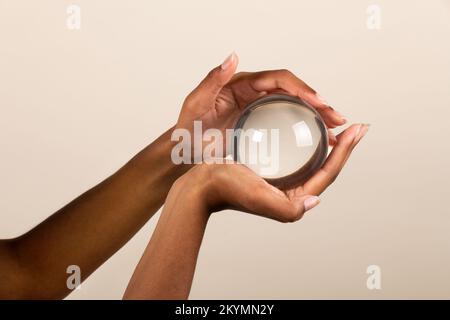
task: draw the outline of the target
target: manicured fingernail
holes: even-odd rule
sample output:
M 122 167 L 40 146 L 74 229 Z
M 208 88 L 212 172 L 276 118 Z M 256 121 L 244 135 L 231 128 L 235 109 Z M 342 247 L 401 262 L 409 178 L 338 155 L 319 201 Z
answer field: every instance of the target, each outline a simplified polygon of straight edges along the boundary
M 355 141 L 358 136 L 361 130 L 362 124 L 358 124 L 357 129 L 355 131 L 354 135 L 354 139 Z
M 369 129 L 370 125 L 371 124 L 360 124 L 356 132 L 355 133 L 355 143 L 358 143 L 365 135 Z
M 308 198 L 304 201 L 304 207 L 305 211 L 307 211 L 311 209 L 317 205 L 320 201 L 319 197 L 315 196 L 312 196 Z
M 228 69 L 234 62 L 236 58 L 236 54 L 233 52 L 227 57 L 221 65 L 221 69 L 224 70 Z
M 342 124 L 343 124 L 347 123 L 347 119 L 344 117 L 337 111 L 332 107 L 328 105 L 327 105 L 329 110 L 333 112 L 334 112 L 334 114 L 338 116 L 342 122 Z M 327 103 L 325 102 L 324 102 L 325 104 Z

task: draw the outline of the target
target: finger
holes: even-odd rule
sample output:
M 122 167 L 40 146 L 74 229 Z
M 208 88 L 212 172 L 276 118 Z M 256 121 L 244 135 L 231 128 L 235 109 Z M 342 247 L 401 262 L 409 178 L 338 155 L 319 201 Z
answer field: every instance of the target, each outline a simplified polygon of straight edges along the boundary
M 319 113 L 328 127 L 331 128 L 335 128 L 344 124 L 347 122 L 347 119 L 345 118 L 332 108 L 332 107 L 329 106 L 325 108 L 317 108 L 316 106 L 316 109 Z
M 332 129 L 337 127 L 337 126 L 341 125 L 342 121 L 341 120 L 342 116 L 337 113 L 332 107 L 328 106 L 324 108 L 319 108 L 315 107 L 315 108 L 319 113 L 325 123 L 327 127 Z M 278 89 L 270 91 L 262 91 L 268 94 L 274 94 L 278 93 L 292 95 L 294 95 L 284 90 Z M 344 117 L 344 123 L 347 121 Z
M 280 221 L 287 220 L 295 220 L 299 214 L 293 205 L 282 191 L 272 186 L 244 165 L 240 164 L 229 164 L 224 167 L 226 171 L 226 179 L 222 179 L 222 184 L 221 191 L 228 204 L 240 210 Z
M 222 89 L 230 80 L 233 76 L 236 70 L 238 63 L 238 57 L 234 52 L 226 58 L 222 64 L 211 70 L 208 74 L 194 90 L 189 96 L 190 100 L 194 102 L 214 102 L 217 96 Z
M 319 204 L 320 200 L 317 196 L 307 195 L 304 194 L 298 197 L 288 199 L 284 193 L 282 197 L 275 196 L 274 193 L 280 191 L 280 190 L 272 186 L 267 183 L 267 187 L 258 187 L 254 186 L 253 191 L 250 197 L 245 197 L 243 203 L 245 208 L 243 211 L 260 216 L 261 216 L 282 222 L 294 222 L 299 220 L 303 217 L 304 213 Z
M 334 133 L 331 129 L 328 129 L 329 145 L 330 146 L 332 147 L 336 145 L 337 141 L 337 139 Z
M 338 114 L 333 108 L 328 106 L 328 107 L 323 108 L 319 108 L 315 107 L 316 111 L 317 110 L 324 121 L 327 127 L 332 129 L 335 128 L 340 125 L 342 116 L 338 115 Z M 286 90 L 276 89 L 277 90 L 267 91 L 262 91 L 268 94 L 274 94 L 278 93 L 292 95 L 291 93 L 284 91 Z M 344 123 L 347 121 L 344 117 Z
M 305 202 L 308 196 L 300 197 L 298 199 L 290 200 L 285 193 L 274 187 L 258 176 L 248 168 L 241 164 L 229 164 L 221 168 L 226 170 L 226 179 L 221 179 L 222 182 L 220 188 L 221 195 L 225 199 L 227 206 L 235 209 L 282 222 L 291 222 L 299 220 L 303 215 L 306 209 L 312 208 L 311 199 L 305 207 Z
M 308 194 L 319 195 L 335 180 L 345 164 L 353 149 L 367 132 L 370 125 L 362 124 L 356 124 L 351 126 L 337 136 L 337 142 L 322 168 L 309 179 L 303 186 L 303 191 Z
M 273 70 L 269 71 L 264 71 L 256 73 L 251 83 L 252 87 L 256 90 L 261 91 L 271 91 L 279 89 L 283 90 L 306 101 L 318 110 L 325 119 L 326 117 L 332 126 L 336 126 L 343 125 L 346 121 L 346 119 L 336 111 L 330 107 L 322 97 L 314 90 L 288 70 Z

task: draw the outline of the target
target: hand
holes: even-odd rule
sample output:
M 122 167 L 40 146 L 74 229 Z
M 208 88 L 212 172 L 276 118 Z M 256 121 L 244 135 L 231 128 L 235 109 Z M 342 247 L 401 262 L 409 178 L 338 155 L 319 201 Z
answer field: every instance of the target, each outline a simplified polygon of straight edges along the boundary
M 186 97 L 176 127 L 192 130 L 194 121 L 202 121 L 203 130 L 211 128 L 220 129 L 225 137 L 225 129 L 232 129 L 242 110 L 251 102 L 267 94 L 278 92 L 299 97 L 307 102 L 318 111 L 330 129 L 344 124 L 346 120 L 336 111 L 331 108 L 314 90 L 288 70 L 277 70 L 257 72 L 242 72 L 235 74 L 238 63 L 238 57 L 233 53 L 225 60 L 223 64 L 211 70 L 204 80 Z M 330 137 L 330 144 L 335 144 L 335 137 L 331 132 Z
M 356 145 L 368 130 L 368 126 L 359 124 L 351 126 L 336 137 L 331 136 L 331 143 L 335 145 L 324 165 L 316 174 L 301 186 L 284 192 L 272 186 L 243 165 L 237 164 L 204 164 L 195 166 L 174 183 L 168 195 L 156 229 L 136 269 L 124 295 L 125 299 L 184 299 L 188 297 L 191 286 L 197 258 L 204 232 L 211 213 L 226 208 L 233 208 L 283 222 L 292 222 L 301 218 L 305 212 L 320 203 L 318 197 L 336 178 Z M 237 64 L 237 57 L 233 55 L 220 66 L 214 69 L 191 94 L 187 97 L 175 128 L 192 129 L 193 121 L 200 120 L 204 130 L 211 128 L 224 129 L 232 128 L 242 109 L 250 102 L 266 94 L 281 91 L 302 98 L 318 110 L 329 128 L 344 124 L 346 120 L 321 101 L 311 88 L 287 71 L 267 71 L 255 73 L 241 73 L 234 75 Z
M 335 179 L 344 165 L 352 150 L 368 130 L 368 125 L 352 125 L 337 137 L 336 145 L 322 168 L 302 186 L 285 193 L 270 185 L 245 166 L 237 164 L 225 164 L 197 165 L 176 181 L 170 191 L 156 229 L 136 269 L 124 295 L 124 299 L 186 299 L 189 295 L 199 250 L 210 213 L 226 208 L 234 208 L 283 222 L 292 222 L 301 218 L 305 212 L 318 204 L 319 200 L 317 196 L 327 188 Z
M 202 165 L 196 166 L 178 180 L 173 188 L 186 191 L 188 187 L 193 190 L 185 201 L 194 202 L 205 205 L 200 210 L 207 214 L 226 208 L 235 208 L 239 210 L 255 214 L 283 222 L 291 222 L 300 219 L 305 212 L 319 203 L 319 195 L 335 180 L 354 148 L 366 133 L 369 125 L 357 124 L 350 127 L 337 136 L 337 142 L 322 168 L 317 172 L 303 185 L 284 192 L 274 187 L 258 176 L 245 166 L 240 164 Z

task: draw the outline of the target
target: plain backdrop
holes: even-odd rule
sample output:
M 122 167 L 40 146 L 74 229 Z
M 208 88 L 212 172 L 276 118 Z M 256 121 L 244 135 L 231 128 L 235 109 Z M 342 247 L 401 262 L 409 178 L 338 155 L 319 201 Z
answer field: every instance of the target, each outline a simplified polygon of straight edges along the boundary
M 27 231 L 78 195 L 110 175 L 142 148 L 175 123 L 184 98 L 208 72 L 234 50 L 240 55 L 240 71 L 287 68 L 306 81 L 352 122 L 371 123 L 370 131 L 355 151 L 339 178 L 321 197 L 323 202 L 297 223 L 287 225 L 233 211 L 225 211 L 214 215 L 209 223 L 201 251 L 191 294 L 192 299 L 271 298 L 450 298 L 449 148 L 450 82 L 450 0 L 415 1 L 315 0 L 144 1 L 80 0 L 76 1 L 44 0 L 38 1 L 0 0 L 0 238 L 14 237 Z M 89 278 L 69 299 L 119 299 L 154 228 L 158 214 L 123 248 Z M 81 30 L 68 30 L 66 9 L 71 3 L 81 7 Z M 381 290 L 367 290 L 368 265 L 378 265 L 381 270 Z M 381 29 L 375 30 L 367 28 L 367 8 L 374 3 L 381 9 Z

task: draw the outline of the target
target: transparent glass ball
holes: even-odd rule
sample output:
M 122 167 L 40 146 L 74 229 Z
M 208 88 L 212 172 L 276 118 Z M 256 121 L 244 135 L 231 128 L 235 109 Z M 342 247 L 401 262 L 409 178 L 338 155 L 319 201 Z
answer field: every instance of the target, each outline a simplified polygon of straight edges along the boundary
M 302 184 L 309 178 L 323 165 L 328 153 L 328 134 L 326 125 L 317 111 L 304 101 L 296 97 L 280 94 L 272 94 L 263 97 L 253 102 L 245 108 L 236 123 L 233 144 L 233 152 L 234 160 L 246 165 L 257 174 L 273 185 L 283 189 L 288 189 Z

